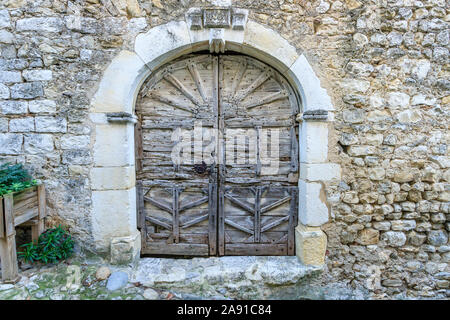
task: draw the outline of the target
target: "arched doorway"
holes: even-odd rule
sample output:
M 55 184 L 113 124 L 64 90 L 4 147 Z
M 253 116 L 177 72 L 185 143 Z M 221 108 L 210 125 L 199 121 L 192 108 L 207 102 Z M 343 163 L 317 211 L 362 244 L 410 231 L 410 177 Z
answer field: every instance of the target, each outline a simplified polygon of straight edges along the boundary
M 295 93 L 282 74 L 250 56 L 228 53 L 215 55 L 201 53 L 184 56 L 161 67 L 144 81 L 136 100 L 136 175 L 138 190 L 138 226 L 142 233 L 142 254 L 187 255 L 295 255 L 295 229 L 298 213 L 298 125 L 295 119 L 299 109 Z

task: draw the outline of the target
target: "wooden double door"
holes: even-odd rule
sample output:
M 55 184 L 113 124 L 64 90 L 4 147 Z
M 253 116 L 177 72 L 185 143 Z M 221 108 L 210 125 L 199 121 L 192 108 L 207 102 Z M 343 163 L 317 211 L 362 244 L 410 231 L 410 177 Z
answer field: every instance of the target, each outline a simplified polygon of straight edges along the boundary
M 196 256 L 219 255 L 294 255 L 294 229 L 297 223 L 298 201 L 298 130 L 295 120 L 298 109 L 297 100 L 292 89 L 281 74 L 257 60 L 243 55 L 219 55 L 202 54 L 186 56 L 162 67 L 144 82 L 137 99 L 136 152 L 138 224 L 142 235 L 142 254 Z

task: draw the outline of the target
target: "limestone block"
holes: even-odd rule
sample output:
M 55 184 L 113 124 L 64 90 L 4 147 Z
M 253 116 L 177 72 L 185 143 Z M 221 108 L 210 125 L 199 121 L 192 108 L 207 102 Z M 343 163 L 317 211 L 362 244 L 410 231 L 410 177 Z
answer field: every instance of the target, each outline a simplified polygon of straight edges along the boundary
M 44 17 L 42 18 L 29 18 L 21 19 L 16 22 L 16 29 L 18 32 L 25 31 L 52 32 L 61 32 L 63 28 L 63 23 L 62 19 L 54 17 Z
M 324 88 L 322 87 L 319 79 L 304 55 L 299 56 L 290 68 L 289 73 L 296 83 L 300 91 L 303 105 L 303 111 L 317 109 L 330 110 L 328 111 L 334 110 L 331 99 Z
M 0 83 L 0 99 L 9 99 L 10 97 L 10 92 L 9 88 L 5 85 Z
M 31 113 L 40 113 L 38 114 L 45 113 L 55 113 L 56 111 L 56 105 L 55 101 L 49 100 L 33 100 L 28 103 L 29 109 Z
M 4 154 L 11 155 L 19 154 L 21 152 L 22 146 L 23 136 L 20 134 L 4 133 L 6 134 L 0 134 L 0 154 Z
M 141 245 L 141 240 L 140 233 L 136 230 L 132 235 L 123 237 L 116 237 L 111 240 L 111 245 L 110 260 L 111 264 L 124 264 L 135 263 L 139 260 Z
M 327 122 L 304 121 L 301 123 L 300 138 L 300 146 L 302 146 L 300 149 L 300 162 L 307 163 L 322 163 L 326 162 L 327 158 L 328 148 L 328 126 Z
M 47 81 L 52 80 L 52 71 L 50 70 L 42 70 L 35 69 L 31 70 L 24 70 L 23 72 L 23 76 L 26 81 Z
M 11 26 L 11 24 L 9 12 L 7 9 L 2 9 L 4 10 L 0 10 L 0 28 L 7 28 Z
M 147 65 L 151 69 L 156 68 L 167 61 L 168 58 L 172 59 L 191 52 L 191 39 L 186 22 L 182 21 L 173 21 L 168 23 L 151 28 L 148 32 L 140 34 L 136 37 L 135 44 L 135 52 Z
M 61 117 L 54 117 L 42 116 L 40 117 L 35 117 L 36 131 L 39 132 L 64 133 L 67 131 L 67 121 L 65 118 Z
M 309 226 L 320 226 L 328 221 L 329 214 L 329 210 L 326 204 L 326 197 L 324 188 L 321 183 L 307 182 L 299 179 L 299 221 L 303 224 Z
M 303 264 L 310 265 L 323 265 L 325 262 L 325 258 L 327 242 L 327 238 L 325 233 L 321 231 L 319 227 L 307 227 L 301 224 L 296 227 L 295 232 L 296 250 L 296 254 Z
M 341 175 L 341 169 L 338 164 L 330 163 L 310 164 L 304 163 L 300 163 L 300 179 L 310 181 L 329 181 L 335 179 L 340 179 Z
M 99 167 L 128 166 L 134 165 L 134 124 L 129 123 L 127 124 L 115 124 L 97 125 L 95 131 L 94 158 L 94 166 Z
M 15 71 L 6 71 L 2 70 L 2 71 L 0 74 L 0 82 L 5 83 L 15 83 L 22 82 L 22 79 L 21 72 Z
M 60 142 L 60 146 L 62 150 L 73 149 L 88 148 L 90 144 L 90 136 L 88 135 L 65 135 L 61 137 Z
M 25 101 L 3 101 L 0 105 L 0 109 L 3 115 L 4 114 L 22 114 L 27 113 L 28 107 L 28 103 Z
M 42 83 L 38 82 L 28 82 L 26 83 L 19 83 L 14 85 L 10 88 L 11 92 L 11 98 L 16 99 L 33 99 L 38 97 L 42 97 L 44 94 Z
M 132 112 L 133 104 L 138 87 L 143 79 L 148 75 L 149 70 L 142 60 L 134 52 L 126 51 L 121 51 L 113 60 L 105 71 L 96 93 L 92 101 L 93 112 Z
M 242 53 L 249 54 L 266 62 L 269 62 L 274 67 L 278 69 L 282 72 L 287 71 L 291 65 L 295 62 L 298 57 L 296 50 L 287 40 L 283 38 L 275 31 L 263 25 L 252 21 L 248 21 L 246 26 L 243 44 L 244 44 Z M 258 51 L 254 50 L 253 48 L 257 49 Z
M 10 129 L 10 132 L 29 132 L 34 131 L 34 118 L 32 117 L 29 117 L 25 118 L 11 119 L 9 125 Z
M 124 190 L 118 190 L 96 191 L 92 191 L 92 224 L 95 248 L 100 251 L 105 252 L 109 250 L 112 239 L 118 237 L 126 237 L 136 232 L 136 192 L 135 188 Z
M 27 154 L 44 154 L 53 151 L 54 147 L 53 138 L 51 134 L 26 134 L 24 142 L 24 149 Z
M 90 174 L 92 189 L 95 190 L 114 190 L 127 189 L 131 188 L 135 186 L 135 166 L 128 166 L 126 167 L 109 167 L 92 168 Z

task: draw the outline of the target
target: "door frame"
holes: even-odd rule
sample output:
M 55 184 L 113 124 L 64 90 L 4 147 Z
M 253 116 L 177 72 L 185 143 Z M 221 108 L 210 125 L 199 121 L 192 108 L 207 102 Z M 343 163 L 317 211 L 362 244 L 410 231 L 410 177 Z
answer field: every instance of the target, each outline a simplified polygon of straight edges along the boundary
M 91 215 L 93 246 L 96 251 L 109 253 L 112 263 L 135 260 L 140 256 L 140 236 L 136 226 L 136 193 L 134 171 L 134 120 L 133 116 L 135 100 L 143 81 L 158 67 L 185 54 L 210 49 L 210 31 L 221 29 L 197 28 L 191 29 L 191 19 L 187 14 L 186 21 L 173 21 L 153 27 L 136 37 L 133 51 L 123 50 L 119 52 L 104 72 L 91 103 L 90 116 L 93 131 L 93 166 L 91 170 L 92 210 Z M 324 261 L 326 245 L 326 237 L 319 227 L 328 221 L 330 205 L 326 199 L 326 184 L 331 180 L 340 179 L 340 165 L 330 162 L 328 155 L 329 150 L 334 150 L 335 144 L 328 144 L 328 133 L 331 129 L 334 118 L 332 100 L 304 54 L 297 54 L 297 48 L 286 40 L 276 31 L 248 18 L 239 28 L 222 29 L 217 35 L 219 41 L 224 41 L 224 50 L 240 52 L 263 61 L 285 75 L 298 96 L 303 113 L 299 113 L 297 119 L 300 123 L 299 225 L 296 231 L 296 254 L 305 264 L 320 264 Z
M 205 244 L 192 242 L 179 243 L 180 235 L 179 227 L 181 210 L 179 199 L 185 188 L 172 179 L 156 178 L 156 182 L 165 179 L 161 185 L 152 185 L 151 179 L 136 180 L 138 222 L 137 226 L 141 233 L 141 254 L 157 256 L 163 255 L 188 256 L 192 257 L 210 255 L 208 256 L 241 255 L 262 255 L 295 255 L 294 230 L 297 224 L 298 196 L 297 187 L 287 180 L 281 185 L 274 184 L 260 176 L 262 185 L 231 185 L 226 183 L 225 156 L 225 140 L 219 138 L 216 152 L 217 158 L 213 169 L 209 174 L 208 186 L 203 192 L 207 189 L 209 198 L 208 237 L 209 250 L 205 250 Z M 220 137 L 224 137 L 227 126 L 224 120 L 225 111 L 224 106 L 228 100 L 220 91 L 223 86 L 224 64 L 232 62 L 252 66 L 264 74 L 269 72 L 271 77 L 283 91 L 289 92 L 283 99 L 287 99 L 290 112 L 290 120 L 283 124 L 270 122 L 267 126 L 279 126 L 290 132 L 290 174 L 298 175 L 298 152 L 297 123 L 294 119 L 299 107 L 294 90 L 282 74 L 268 65 L 252 57 L 236 53 L 216 53 L 199 52 L 180 57 L 156 70 L 146 79 L 141 97 L 141 104 L 136 110 L 137 121 L 135 125 L 135 153 L 137 177 L 143 168 L 143 146 L 150 140 L 143 140 L 143 128 L 152 130 L 141 123 L 144 112 L 150 110 L 142 108 L 153 86 L 160 82 L 167 75 L 176 70 L 186 70 L 191 63 L 210 61 L 212 76 L 210 87 L 212 91 L 211 120 L 214 120 L 213 128 L 217 128 Z M 254 238 L 259 240 L 253 242 L 233 241 L 227 244 L 225 226 L 227 225 L 225 199 L 234 200 L 237 204 L 242 203 L 232 195 L 232 190 L 239 192 L 245 190 L 254 196 L 255 204 L 239 207 L 254 217 Z M 263 206 L 263 196 L 268 189 L 282 191 L 281 205 L 289 202 L 287 216 L 265 214 L 280 205 L 271 206 L 278 201 Z M 284 238 L 284 242 L 260 242 L 259 237 L 264 231 L 274 234 L 272 229 L 287 222 L 289 228 L 279 241 Z M 149 196 L 152 189 L 159 189 L 167 183 L 171 186 L 171 198 L 166 199 L 166 204 L 161 203 L 159 198 Z M 148 230 L 147 219 L 153 226 L 157 226 L 167 232 L 168 224 L 172 223 L 173 230 L 166 243 L 160 242 L 162 233 Z M 158 210 L 171 214 L 171 218 L 165 222 L 160 217 L 152 215 L 146 208 L 146 203 L 150 204 Z M 186 98 L 188 89 L 179 89 L 178 85 L 174 85 Z M 167 103 L 163 96 L 155 99 Z M 155 242 L 148 242 L 147 237 L 155 238 Z M 242 232 L 249 232 L 249 228 L 238 229 Z M 261 225 L 265 218 L 273 220 Z M 259 124 L 254 124 L 255 128 L 261 128 Z M 198 90 L 204 91 L 197 83 Z M 253 88 L 252 92 L 264 82 Z M 236 87 L 233 93 L 237 94 Z M 226 98 L 223 102 L 220 97 Z M 183 178 L 180 183 L 186 182 Z M 196 99 L 190 98 L 195 103 Z M 244 124 L 243 128 L 249 127 Z M 188 73 L 192 74 L 190 68 Z

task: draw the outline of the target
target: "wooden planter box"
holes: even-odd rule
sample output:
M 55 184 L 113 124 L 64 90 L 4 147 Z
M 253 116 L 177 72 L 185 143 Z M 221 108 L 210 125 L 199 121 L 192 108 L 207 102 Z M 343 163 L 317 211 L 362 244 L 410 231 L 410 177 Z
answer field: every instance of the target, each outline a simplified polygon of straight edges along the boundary
M 46 214 L 46 209 L 45 190 L 44 185 L 38 185 L 10 194 L 0 197 L 0 255 L 2 270 L 2 281 L 15 282 L 18 278 L 18 271 L 15 236 L 15 227 L 19 225 L 26 226 L 31 226 L 32 230 L 32 237 L 33 241 L 37 241 L 38 237 L 44 231 L 44 218 Z

